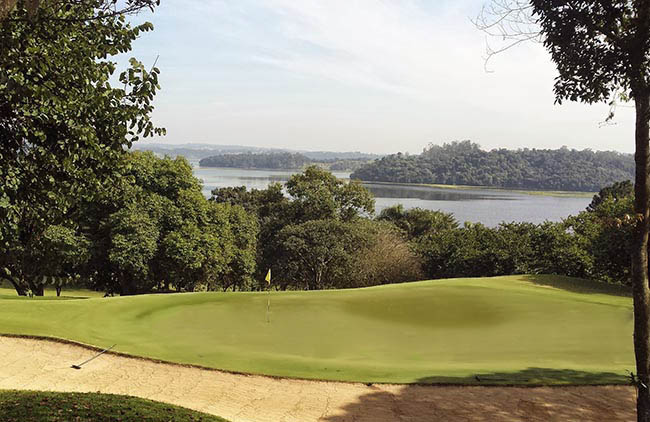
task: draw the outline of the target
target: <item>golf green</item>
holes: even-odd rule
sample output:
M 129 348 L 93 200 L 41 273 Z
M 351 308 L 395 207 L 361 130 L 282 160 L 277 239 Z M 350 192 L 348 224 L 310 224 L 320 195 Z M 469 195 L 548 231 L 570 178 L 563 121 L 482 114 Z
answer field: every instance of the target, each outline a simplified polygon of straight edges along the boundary
M 169 361 L 251 373 L 317 379 L 371 382 L 424 383 L 445 382 L 456 383 L 527 384 L 552 383 L 624 383 L 629 370 L 634 370 L 632 339 L 632 300 L 624 295 L 590 287 L 583 280 L 552 276 L 509 276 L 489 278 L 438 280 L 351 290 L 257 293 L 200 293 L 42 301 L 0 299 L 0 333 L 59 337 L 103 347 L 116 343 L 116 351 Z M 271 302 L 270 323 L 266 317 L 267 299 Z

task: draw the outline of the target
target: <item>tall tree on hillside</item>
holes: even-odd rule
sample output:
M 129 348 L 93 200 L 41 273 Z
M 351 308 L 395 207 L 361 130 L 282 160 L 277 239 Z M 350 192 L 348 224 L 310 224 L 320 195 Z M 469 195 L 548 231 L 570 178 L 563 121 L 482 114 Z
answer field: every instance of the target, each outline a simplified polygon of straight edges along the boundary
M 636 220 L 632 252 L 631 275 L 633 286 L 634 316 L 634 341 L 638 383 L 637 413 L 639 421 L 650 421 L 650 291 L 648 275 L 648 243 L 650 228 L 650 0 L 492 0 L 478 20 L 479 27 L 489 32 L 499 34 L 510 42 L 500 50 L 529 39 L 540 39 L 550 53 L 559 73 L 555 83 L 556 103 L 566 100 L 593 103 L 626 99 L 634 100 L 636 113 L 635 153 L 636 171 L 634 191 Z

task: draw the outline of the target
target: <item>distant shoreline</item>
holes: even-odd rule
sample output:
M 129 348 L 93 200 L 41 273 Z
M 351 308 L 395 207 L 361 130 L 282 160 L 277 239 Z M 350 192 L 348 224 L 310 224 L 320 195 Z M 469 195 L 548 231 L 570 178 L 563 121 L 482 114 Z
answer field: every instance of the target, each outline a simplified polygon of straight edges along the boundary
M 249 170 L 272 171 L 281 171 L 288 172 L 303 171 L 307 166 L 302 167 L 298 168 L 273 168 L 251 167 L 235 167 L 213 166 L 202 166 L 197 163 L 199 162 L 195 160 L 190 164 L 196 163 L 197 165 L 192 167 L 199 169 L 220 169 L 229 170 L 233 169 L 240 170 Z M 333 170 L 325 169 L 333 173 L 347 173 L 351 174 L 353 172 L 349 170 Z
M 424 187 L 440 189 L 457 190 L 487 190 L 499 192 L 504 192 L 517 193 L 535 196 L 567 197 L 580 198 L 591 198 L 598 192 L 566 191 L 554 191 L 536 190 L 514 189 L 499 187 L 483 186 L 461 185 L 428 184 L 374 181 L 367 181 L 356 179 L 363 183 L 368 184 L 392 186 L 419 187 Z M 280 169 L 274 168 L 262 168 L 224 167 L 202 166 L 197 164 L 194 168 L 201 169 L 214 169 L 237 170 L 269 171 L 288 172 L 305 170 L 303 168 Z M 336 170 L 332 173 L 351 173 L 350 171 Z
M 511 189 L 500 187 L 482 186 L 460 185 L 428 184 L 408 183 L 373 181 L 367 181 L 356 179 L 354 179 L 367 184 L 372 184 L 394 186 L 415 186 L 454 190 L 489 190 L 503 192 L 509 192 L 541 196 L 567 197 L 584 198 L 591 198 L 598 192 L 565 191 L 524 190 L 522 189 Z

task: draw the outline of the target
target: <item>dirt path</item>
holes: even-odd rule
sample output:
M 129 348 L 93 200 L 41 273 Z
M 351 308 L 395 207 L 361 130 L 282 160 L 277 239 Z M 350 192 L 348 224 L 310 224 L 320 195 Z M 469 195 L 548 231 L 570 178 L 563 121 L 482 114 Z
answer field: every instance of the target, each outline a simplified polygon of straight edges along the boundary
M 221 416 L 233 422 L 364 422 L 503 421 L 635 421 L 635 398 L 633 388 L 624 386 L 541 388 L 375 385 L 295 380 L 233 374 L 106 354 L 88 364 L 81 370 L 70 369 L 70 365 L 86 359 L 96 353 L 80 346 L 40 340 L 0 337 L 0 389 L 19 389 L 76 392 L 96 392 L 124 394 L 166 402 Z

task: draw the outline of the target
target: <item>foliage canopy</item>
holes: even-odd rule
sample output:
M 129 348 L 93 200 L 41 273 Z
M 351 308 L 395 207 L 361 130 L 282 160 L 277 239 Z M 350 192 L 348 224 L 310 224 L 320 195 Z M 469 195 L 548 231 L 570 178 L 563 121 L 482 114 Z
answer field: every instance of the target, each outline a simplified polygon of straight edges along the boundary
M 463 185 L 542 190 L 588 191 L 594 192 L 613 182 L 634 178 L 634 161 L 632 155 L 613 152 L 596 152 L 588 150 L 579 151 L 566 148 L 554 150 L 528 149 L 513 150 L 499 149 L 484 151 L 476 144 L 469 141 L 448 143 L 441 146 L 431 144 L 419 155 L 396 154 L 387 156 L 364 166 L 352 173 L 351 178 L 367 181 L 376 181 L 404 183 Z
M 38 12 L 49 19 L 31 19 L 22 1 L 0 23 L 0 166 L 0 257 L 0 267 L 5 274 L 25 284 L 16 287 L 24 292 L 27 288 L 40 290 L 33 280 L 41 276 L 52 276 L 47 269 L 31 266 L 25 252 L 26 246 L 38 241 L 51 224 L 73 228 L 79 212 L 79 201 L 92 195 L 100 187 L 114 182 L 118 165 L 127 148 L 140 138 L 164 133 L 164 129 L 155 127 L 150 117 L 153 110 L 153 98 L 159 88 L 157 68 L 147 69 L 133 57 L 130 61 L 130 67 L 119 75 L 120 87 L 112 87 L 109 81 L 117 69 L 110 57 L 129 51 L 134 40 L 142 33 L 154 29 L 150 23 L 132 26 L 119 14 L 98 17 L 101 1 L 82 1 L 63 4 L 56 2 L 42 4 Z

